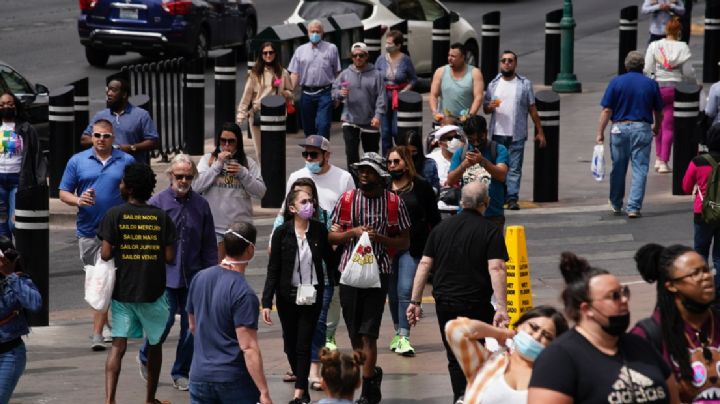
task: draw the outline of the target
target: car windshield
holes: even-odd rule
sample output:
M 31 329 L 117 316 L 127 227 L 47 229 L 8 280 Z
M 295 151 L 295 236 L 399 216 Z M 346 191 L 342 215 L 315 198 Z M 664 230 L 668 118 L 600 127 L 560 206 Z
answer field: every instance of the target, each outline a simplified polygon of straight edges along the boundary
M 0 82 L 4 82 L 8 89 L 18 96 L 32 93 L 32 90 L 28 82 L 21 76 L 16 72 L 7 66 L 0 65 Z
M 373 5 L 361 2 L 349 1 L 311 0 L 305 0 L 299 11 L 299 16 L 306 20 L 324 18 L 336 15 L 347 14 L 355 14 L 361 19 L 369 18 L 372 13 Z

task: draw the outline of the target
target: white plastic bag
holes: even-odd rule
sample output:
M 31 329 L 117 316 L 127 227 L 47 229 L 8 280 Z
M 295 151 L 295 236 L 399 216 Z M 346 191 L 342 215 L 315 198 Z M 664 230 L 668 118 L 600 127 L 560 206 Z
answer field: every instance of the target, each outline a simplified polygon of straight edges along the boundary
M 372 245 L 367 232 L 363 232 L 350 257 L 344 269 L 340 279 L 340 283 L 345 285 L 363 289 L 370 288 L 381 288 L 379 269 Z
M 85 301 L 89 303 L 92 308 L 99 311 L 105 312 L 107 311 L 111 300 L 114 287 L 116 267 L 115 269 L 114 259 L 107 261 L 102 260 L 98 251 L 95 265 L 87 265 L 84 267 L 85 273 Z
M 592 175 L 595 180 L 599 182 L 603 180 L 605 175 L 604 147 L 603 145 L 595 145 L 594 147 L 592 160 L 591 161 L 591 169 Z

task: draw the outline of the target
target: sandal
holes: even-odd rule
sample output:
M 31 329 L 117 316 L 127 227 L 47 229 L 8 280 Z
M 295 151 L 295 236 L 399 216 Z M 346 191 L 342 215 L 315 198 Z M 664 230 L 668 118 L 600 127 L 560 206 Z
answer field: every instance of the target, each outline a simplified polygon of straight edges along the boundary
M 170 404 L 172 403 L 168 400 L 160 400 L 156 398 L 155 400 L 154 398 L 153 404 Z
M 283 377 L 283 382 L 290 383 L 290 382 L 294 382 L 298 379 L 297 378 L 291 370 L 288 370 Z
M 310 388 L 315 391 L 323 391 L 323 389 L 320 379 L 309 379 L 310 383 Z

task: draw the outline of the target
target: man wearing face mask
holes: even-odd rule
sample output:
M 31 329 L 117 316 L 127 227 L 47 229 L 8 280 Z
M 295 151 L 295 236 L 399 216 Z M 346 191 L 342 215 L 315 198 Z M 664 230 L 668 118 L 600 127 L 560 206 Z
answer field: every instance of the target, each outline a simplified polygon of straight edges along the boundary
M 341 69 L 341 65 L 337 48 L 334 44 L 321 40 L 324 32 L 321 20 L 312 20 L 307 24 L 309 42 L 298 47 L 293 56 L 288 67 L 293 88 L 300 84 L 302 92 L 300 103 L 300 115 L 305 136 L 320 135 L 329 139 L 332 116 L 332 100 L 331 91 L 333 82 Z
M 485 118 L 481 116 L 475 116 L 467 119 L 463 126 L 467 139 L 467 145 L 454 153 L 448 175 L 448 186 L 465 186 L 474 181 L 480 181 L 489 185 L 489 192 L 490 202 L 483 215 L 503 229 L 505 222 L 503 205 L 505 190 L 505 182 L 508 169 L 507 163 L 508 157 L 506 147 L 494 141 L 488 142 L 487 124 Z
M 516 74 L 517 62 L 517 55 L 512 51 L 507 50 L 502 53 L 500 61 L 500 72 L 490 83 L 485 94 L 483 105 L 484 112 L 491 115 L 489 129 L 491 139 L 506 147 L 509 154 L 509 169 L 506 182 L 507 194 L 504 201 L 510 210 L 516 210 L 520 208 L 518 203 L 525 144 L 528 130 L 527 117 L 529 113 L 535 126 L 535 140 L 541 148 L 546 146 L 545 137 L 535 103 L 535 99 L 532 84 L 526 77 Z
M 200 270 L 211 266 L 218 262 L 217 247 L 212 213 L 208 202 L 191 188 L 192 179 L 197 175 L 197 169 L 193 160 L 187 154 L 178 154 L 172 160 L 167 172 L 170 182 L 170 186 L 150 199 L 148 203 L 162 209 L 168 214 L 175 225 L 178 237 L 175 243 L 175 261 L 166 265 L 166 294 L 170 311 L 162 338 L 162 343 L 166 339 L 175 321 L 176 312 L 180 314 L 180 333 L 177 346 L 175 361 L 171 371 L 172 385 L 179 390 L 188 390 L 189 374 L 193 353 L 193 338 L 188 329 L 188 320 L 185 308 L 189 286 L 194 275 Z M 147 352 L 148 342 L 146 338 L 138 356 L 141 373 L 146 380 L 147 370 Z
M 386 299 L 391 269 L 391 259 L 388 249 L 401 250 L 408 249 L 410 244 L 409 230 L 411 225 L 408 212 L 402 199 L 385 188 L 390 175 L 386 169 L 386 160 L 376 153 L 371 152 L 364 154 L 360 161 L 352 166 L 357 172 L 359 189 L 350 191 L 343 194 L 333 210 L 332 222 L 334 231 L 329 232 L 330 243 L 342 246 L 344 251 L 338 269 L 342 271 L 349 260 L 360 237 L 364 232 L 368 233 L 379 269 L 381 284 L 380 288 L 361 289 L 340 284 L 340 302 L 353 349 L 362 351 L 366 357 L 362 373 L 362 391 L 359 403 L 377 404 L 381 399 L 382 368 L 376 367 L 377 359 L 377 341 Z
M 447 187 L 448 174 L 453 154 L 463 146 L 463 142 L 459 127 L 454 125 L 446 125 L 437 130 L 434 134 L 434 138 L 438 143 L 438 147 L 426 156 L 433 159 L 437 166 L 437 170 L 441 188 Z

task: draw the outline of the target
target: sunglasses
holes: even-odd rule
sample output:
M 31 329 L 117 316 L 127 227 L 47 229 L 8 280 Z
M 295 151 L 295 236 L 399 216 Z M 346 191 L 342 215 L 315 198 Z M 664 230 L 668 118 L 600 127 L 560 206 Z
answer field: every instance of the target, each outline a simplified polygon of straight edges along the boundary
M 500 61 L 502 63 L 512 63 L 514 62 L 514 58 L 501 58 Z
M 274 55 L 275 53 L 275 51 L 264 51 L 263 50 L 262 55 Z
M 402 160 L 400 159 L 388 159 L 387 161 L 389 166 L 392 165 L 398 165 L 400 164 Z
M 606 299 L 611 300 L 616 303 L 621 301 L 622 297 L 629 300 L 631 294 L 630 289 L 627 285 L 623 285 L 619 290 L 616 290 L 612 292 L 603 299 Z
M 236 139 L 232 138 L 222 138 L 222 136 L 219 140 L 221 144 L 234 144 L 238 141 Z
M 180 181 L 182 180 L 191 181 L 194 179 L 194 175 L 172 174 L 174 175 L 175 180 Z
M 352 58 L 359 58 L 363 59 L 368 57 L 368 54 L 362 53 L 360 54 L 354 54 L 353 53 Z
M 449 136 L 441 138 L 440 141 L 446 141 L 444 142 L 450 141 L 454 139 L 456 139 L 460 140 L 461 138 L 461 136 L 460 135 L 456 135 L 454 136 Z
M 109 139 L 114 135 L 111 133 L 101 133 L 95 132 L 97 133 L 93 133 L 93 137 L 97 139 Z
M 313 151 L 307 152 L 309 151 L 303 151 L 301 154 L 303 158 L 307 159 L 309 156 L 311 159 L 315 159 L 318 158 L 319 154 L 319 152 Z

